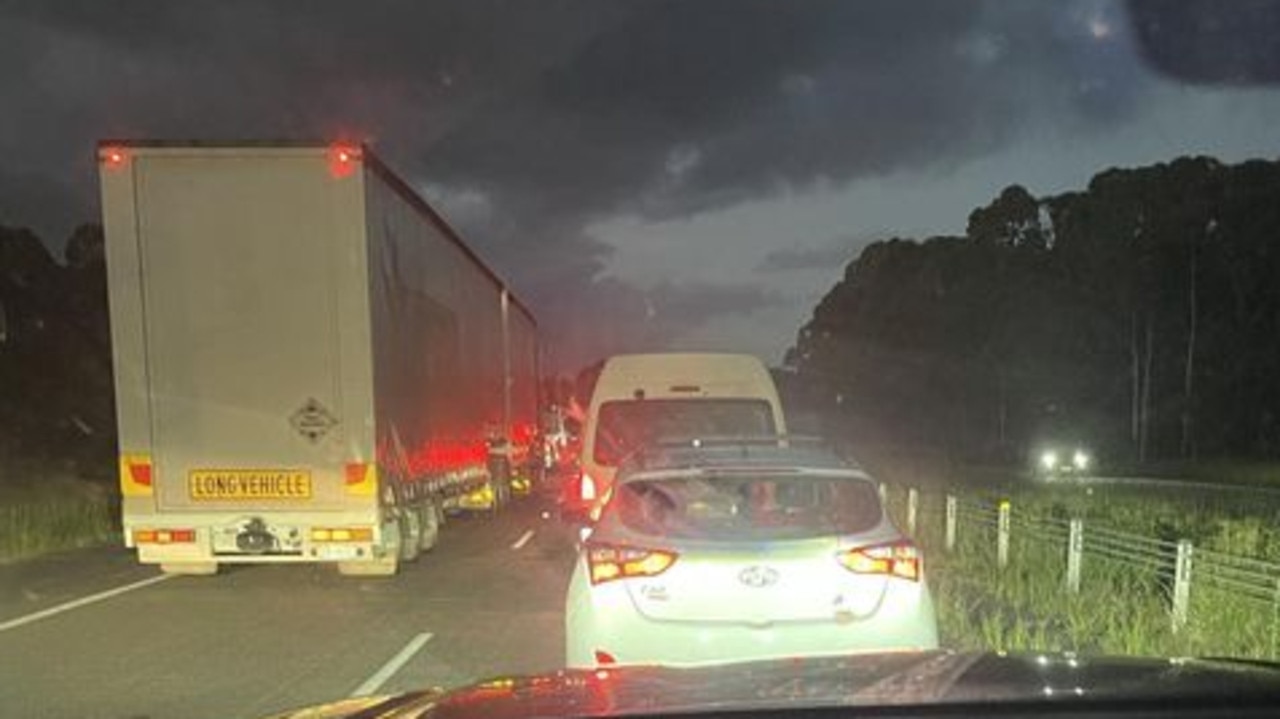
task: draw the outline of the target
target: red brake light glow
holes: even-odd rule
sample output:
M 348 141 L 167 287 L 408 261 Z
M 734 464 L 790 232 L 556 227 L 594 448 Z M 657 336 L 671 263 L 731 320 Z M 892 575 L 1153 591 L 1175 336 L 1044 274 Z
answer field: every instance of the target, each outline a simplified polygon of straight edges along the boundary
M 896 577 L 913 581 L 919 581 L 922 569 L 922 559 L 919 550 L 913 544 L 902 542 L 854 549 L 840 553 L 837 558 L 845 568 L 856 574 L 883 575 Z
M 124 166 L 128 158 L 126 153 L 122 148 L 116 147 L 105 147 L 99 150 L 99 161 L 106 167 L 110 169 L 118 169 Z
M 329 152 L 329 166 L 330 174 L 336 179 L 348 177 L 354 173 L 358 162 L 362 157 L 362 150 L 359 146 L 343 144 L 337 144 L 330 147 Z
M 591 584 L 596 585 L 613 580 L 638 577 L 656 576 L 664 572 L 672 566 L 678 557 L 676 553 L 665 551 L 606 545 L 596 545 L 588 549 L 587 557 Z

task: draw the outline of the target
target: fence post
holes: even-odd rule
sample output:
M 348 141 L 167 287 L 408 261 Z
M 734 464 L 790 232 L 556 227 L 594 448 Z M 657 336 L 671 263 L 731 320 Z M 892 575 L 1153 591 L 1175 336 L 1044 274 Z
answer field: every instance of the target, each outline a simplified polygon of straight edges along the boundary
M 957 499 L 954 495 L 946 494 L 945 521 L 945 548 L 947 552 L 954 551 L 956 542 L 957 520 Z
M 1188 540 L 1179 540 L 1177 547 L 1177 552 L 1172 603 L 1172 627 L 1174 632 L 1181 630 L 1187 623 L 1188 619 L 1193 552 L 1192 543 Z
M 908 489 L 907 506 L 907 528 L 908 534 L 913 536 L 916 534 L 919 499 L 919 494 L 917 489 L 913 487 Z
M 998 507 L 997 565 L 1001 570 L 1007 566 L 1009 557 L 1010 522 L 1010 500 L 1001 500 Z
M 1067 587 L 1069 592 L 1073 594 L 1079 594 L 1081 579 L 1081 569 L 1083 550 L 1083 520 L 1073 518 L 1070 522 L 1067 563 Z
M 1277 622 L 1280 621 L 1280 579 L 1277 579 L 1273 599 L 1270 641 L 1270 660 L 1275 661 L 1277 654 Z

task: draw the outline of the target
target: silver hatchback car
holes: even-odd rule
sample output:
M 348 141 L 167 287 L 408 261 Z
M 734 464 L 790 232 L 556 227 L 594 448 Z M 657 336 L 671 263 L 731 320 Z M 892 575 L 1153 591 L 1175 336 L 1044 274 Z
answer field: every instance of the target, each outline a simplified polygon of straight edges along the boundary
M 659 449 L 633 460 L 621 469 L 611 494 L 581 547 L 566 598 L 566 661 L 569 667 L 651 664 L 682 666 L 869 651 L 934 649 L 938 643 L 935 615 L 920 551 L 888 518 L 872 480 L 862 471 L 824 450 L 783 446 L 775 442 L 706 443 L 696 447 Z

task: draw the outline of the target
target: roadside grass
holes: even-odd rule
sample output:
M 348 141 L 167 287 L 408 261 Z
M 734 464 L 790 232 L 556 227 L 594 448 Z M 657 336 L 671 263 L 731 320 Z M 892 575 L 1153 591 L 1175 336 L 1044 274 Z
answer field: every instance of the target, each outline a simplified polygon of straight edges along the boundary
M 996 529 L 993 523 L 961 520 L 952 552 L 945 549 L 943 498 L 937 491 L 921 494 L 916 541 L 923 547 L 943 645 L 958 649 L 1153 656 L 1212 656 L 1276 660 L 1280 646 L 1280 587 L 1271 603 L 1211 584 L 1196 582 L 1194 569 L 1187 624 L 1175 633 L 1171 613 L 1173 563 L 1160 558 L 1120 560 L 1087 553 L 1082 561 L 1080 591 L 1075 595 L 1066 589 L 1066 537 L 1032 531 L 1016 523 L 1011 534 L 1008 566 L 999 568 L 996 558 Z M 1030 493 L 1012 497 L 1013 511 L 1063 519 L 1082 516 L 1121 531 L 1170 539 L 1189 538 L 1206 550 L 1280 561 L 1280 510 L 1268 505 L 1201 506 L 1174 499 L 1129 494 L 1087 497 L 1087 504 L 1064 504 L 1055 495 Z M 890 514 L 905 528 L 906 491 L 893 487 L 888 498 Z M 997 496 L 985 498 L 994 509 Z
M 11 562 L 47 553 L 102 544 L 118 535 L 118 500 L 112 492 L 101 484 L 84 481 L 59 470 L 38 466 L 9 464 L 0 469 L 5 481 L 0 482 L 0 563 Z M 39 481 L 14 478 L 39 477 Z

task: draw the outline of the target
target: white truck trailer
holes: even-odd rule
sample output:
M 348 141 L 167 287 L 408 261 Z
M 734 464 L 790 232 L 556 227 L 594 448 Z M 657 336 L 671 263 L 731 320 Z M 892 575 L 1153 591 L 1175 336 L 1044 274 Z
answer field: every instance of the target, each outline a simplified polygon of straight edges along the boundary
M 125 543 L 146 563 L 157 563 L 170 573 L 209 574 L 226 562 L 333 562 L 343 574 L 387 575 L 433 546 L 450 507 L 497 512 L 508 498 L 537 424 L 537 329 L 533 318 L 502 282 L 427 203 L 362 145 L 243 143 L 233 145 L 132 141 L 100 143 L 98 153 L 107 254 Z

